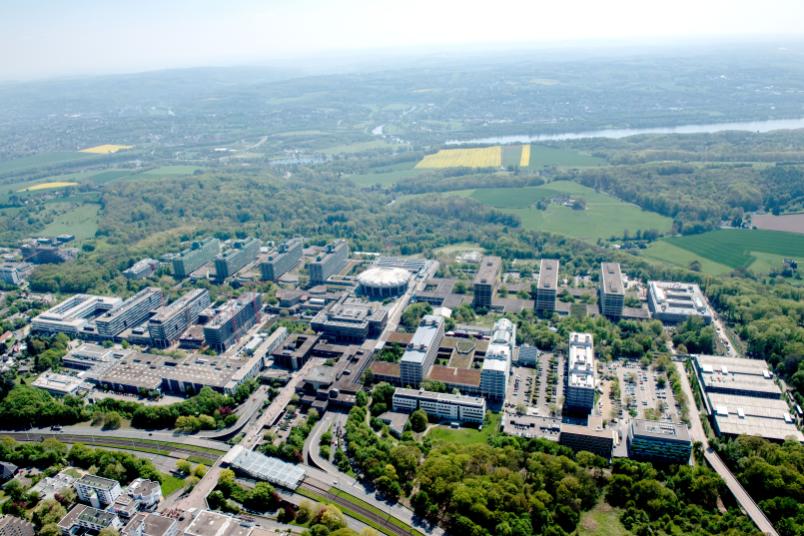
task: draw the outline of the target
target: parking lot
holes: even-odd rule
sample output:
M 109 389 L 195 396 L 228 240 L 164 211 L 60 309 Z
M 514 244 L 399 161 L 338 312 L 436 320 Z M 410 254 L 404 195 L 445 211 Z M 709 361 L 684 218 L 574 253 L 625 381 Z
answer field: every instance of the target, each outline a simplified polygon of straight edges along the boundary
M 656 371 L 652 367 L 644 368 L 636 361 L 618 361 L 605 366 L 605 373 L 615 375 L 619 381 L 621 394 L 620 398 L 621 406 L 620 418 L 628 416 L 635 418 L 670 421 L 679 421 L 678 412 L 673 394 L 665 375 Z M 612 417 L 611 411 L 609 414 L 603 413 L 604 417 Z M 601 407 L 601 411 L 605 411 L 605 407 Z
M 542 353 L 539 357 L 536 368 L 516 366 L 512 367 L 512 376 L 508 386 L 507 407 L 512 409 L 521 408 L 531 408 L 529 413 L 544 416 L 560 416 L 564 389 L 564 356 L 548 353 Z

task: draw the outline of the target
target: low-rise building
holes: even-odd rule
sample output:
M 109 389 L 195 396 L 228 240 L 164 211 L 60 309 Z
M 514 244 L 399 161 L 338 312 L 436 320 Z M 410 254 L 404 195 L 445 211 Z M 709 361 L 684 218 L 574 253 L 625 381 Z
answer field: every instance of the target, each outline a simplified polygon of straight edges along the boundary
M 122 523 L 118 517 L 113 513 L 83 504 L 77 504 L 59 521 L 58 526 L 64 536 L 76 534 L 82 529 L 96 533 L 106 528 L 118 529 L 122 528 Z
M 105 478 L 94 475 L 86 474 L 72 484 L 75 489 L 79 500 L 88 503 L 97 508 L 110 506 L 121 495 L 122 491 L 119 483 L 115 480 Z
M 799 430 L 787 404 L 784 400 L 710 392 L 705 395 L 710 409 L 710 415 L 714 430 L 719 436 L 734 437 L 741 435 L 759 436 L 771 441 L 780 442 L 790 438 L 800 442 L 804 442 L 804 436 Z
M 484 398 L 458 395 L 403 388 L 397 388 L 392 397 L 393 411 L 410 413 L 418 409 L 424 410 L 429 416 L 437 419 L 458 422 L 469 422 L 483 424 L 486 408 L 486 403 Z
M 184 531 L 184 536 L 251 536 L 252 527 L 244 523 L 240 520 L 230 515 L 220 513 L 213 511 L 205 510 L 198 513 L 194 520 Z
M 137 478 L 130 483 L 126 490 L 127 495 L 137 501 L 139 509 L 148 510 L 154 510 L 162 499 L 161 487 L 160 482 L 141 478 Z
M 629 455 L 633 459 L 657 462 L 684 464 L 688 463 L 692 449 L 692 443 L 686 425 L 682 424 L 639 419 L 633 419 L 628 430 L 627 444 Z
M 615 431 L 603 427 L 602 417 L 598 416 L 590 416 L 587 425 L 560 423 L 559 444 L 569 447 L 576 452 L 583 451 L 587 451 L 600 456 L 608 460 L 611 456 L 614 443 L 614 435 Z
M 781 390 L 774 381 L 774 376 L 765 360 L 736 357 L 730 357 L 706 355 L 695 355 L 692 360 L 696 374 L 703 389 L 707 392 L 775 399 L 780 399 L 782 395 Z
M 551 316 L 556 308 L 558 281 L 558 277 L 560 262 L 556 259 L 541 259 L 540 265 L 534 305 L 535 312 L 539 315 L 544 316 Z
M 123 271 L 123 275 L 130 280 L 137 280 L 150 277 L 155 274 L 159 266 L 159 261 L 151 258 L 145 258 L 136 262 L 130 267 Z
M 99 345 L 89 343 L 85 343 L 69 351 L 62 359 L 63 365 L 70 368 L 82 370 L 88 370 L 94 368 L 99 365 L 110 362 L 115 354 L 124 355 L 129 350 L 117 350 Z
M 314 331 L 321 333 L 324 338 L 335 341 L 361 343 L 368 338 L 379 336 L 385 327 L 388 314 L 386 309 L 381 304 L 367 302 L 353 298 L 346 298 L 318 312 L 309 324 Z
M 83 383 L 82 379 L 77 377 L 46 371 L 39 375 L 36 380 L 31 385 L 44 390 L 55 396 L 74 395 L 79 389 Z
M 122 300 L 116 297 L 98 296 L 93 295 L 77 294 L 65 300 L 46 311 L 34 317 L 31 323 L 31 328 L 33 332 L 52 334 L 63 333 L 73 336 L 77 336 L 88 322 L 109 311 L 119 306 Z
M 276 281 L 286 273 L 295 267 L 301 260 L 303 253 L 303 238 L 293 238 L 279 244 L 276 248 L 270 250 L 260 264 L 261 276 L 263 280 L 272 281 Z
M 21 518 L 9 515 L 2 515 L 0 518 L 0 536 L 35 536 L 36 533 L 34 524 Z
M 527 344 L 523 344 L 518 347 L 518 350 L 515 354 L 515 361 L 517 365 L 531 367 L 536 367 L 540 353 L 539 349 L 535 346 Z
M 135 514 L 121 532 L 121 536 L 177 536 L 179 532 L 178 520 L 155 513 L 140 512 Z
M 602 263 L 599 289 L 600 293 L 600 313 L 610 318 L 620 318 L 623 312 L 625 293 L 622 275 L 619 263 Z
M 698 317 L 708 324 L 712 321 L 712 314 L 705 297 L 697 284 L 677 282 L 650 281 L 648 285 L 648 306 L 653 318 L 668 324 L 674 324 L 682 322 L 692 317 Z
M 19 263 L 6 263 L 0 264 L 0 281 L 8 285 L 18 286 L 30 275 L 33 270 L 33 264 L 25 262 Z
M 596 372 L 595 368 L 593 338 L 591 334 L 572 332 L 570 336 L 565 405 L 568 409 L 589 412 L 593 409 L 594 405 L 596 389 Z

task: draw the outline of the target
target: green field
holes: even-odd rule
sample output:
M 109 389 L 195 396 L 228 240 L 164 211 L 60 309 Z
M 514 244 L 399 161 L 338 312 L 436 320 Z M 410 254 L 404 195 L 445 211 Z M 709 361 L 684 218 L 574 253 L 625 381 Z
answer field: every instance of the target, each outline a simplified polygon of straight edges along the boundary
M 462 427 L 463 428 L 454 429 L 448 426 L 439 425 L 430 429 L 427 435 L 433 442 L 434 447 L 444 443 L 448 444 L 467 445 L 486 444 L 489 437 L 498 432 L 501 421 L 501 417 L 499 413 L 492 413 L 490 422 L 484 425 L 482 430 Z
M 374 168 L 368 173 L 346 177 L 358 186 L 367 187 L 377 185 L 389 187 L 396 183 L 406 179 L 415 177 L 423 171 L 414 167 L 417 162 L 405 162 L 386 167 Z
M 21 173 L 40 168 L 76 162 L 82 160 L 89 160 L 98 157 L 96 155 L 78 152 L 49 152 L 11 160 L 4 162 L 0 162 L 0 175 L 11 173 Z
M 582 514 L 578 529 L 578 536 L 625 536 L 630 534 L 621 523 L 619 519 L 619 510 L 615 509 L 602 501 L 591 510 Z
M 162 480 L 161 484 L 161 488 L 163 497 L 167 498 L 168 497 L 178 490 L 182 489 L 184 485 L 184 480 L 167 473 L 161 473 Z
M 739 268 L 749 269 L 758 273 L 769 271 L 771 267 L 779 266 L 784 257 L 795 258 L 800 262 L 804 261 L 804 235 L 779 231 L 723 229 L 700 234 L 667 238 L 653 245 L 645 251 L 645 256 L 685 267 L 693 260 L 699 260 L 702 264 L 702 271 L 715 275 Z
M 520 167 L 520 159 L 522 151 L 522 145 L 502 145 L 502 166 L 507 168 L 511 167 L 516 168 Z
M 603 165 L 607 163 L 603 160 L 571 149 L 560 149 L 535 145 L 531 145 L 531 155 L 529 167 L 534 168 L 547 166 L 566 167 L 583 167 Z
M 73 208 L 57 216 L 55 220 L 44 228 L 40 233 L 45 236 L 55 236 L 61 234 L 73 234 L 78 241 L 94 237 L 98 227 L 98 213 L 100 206 L 96 204 L 84 204 Z
M 322 152 L 329 155 L 342 154 L 352 154 L 388 148 L 398 147 L 398 145 L 380 139 L 362 142 L 357 142 L 349 144 L 338 145 L 326 148 Z
M 573 182 L 565 181 L 556 181 L 540 187 L 502 188 L 483 189 L 455 192 L 460 195 L 467 195 L 483 203 L 519 216 L 525 229 L 554 233 L 588 241 L 594 241 L 622 235 L 627 231 L 632 234 L 639 230 L 655 229 L 661 231 L 669 231 L 672 225 L 671 219 L 653 212 L 643 210 L 639 207 Z M 559 195 L 567 195 L 586 201 L 585 210 L 577 210 L 552 201 L 546 210 L 539 210 L 532 206 L 540 199 L 551 198 Z
M 166 177 L 186 175 L 190 175 L 200 168 L 194 166 L 171 165 L 173 166 L 163 166 L 143 172 L 135 176 L 136 177 L 154 178 L 155 177 Z

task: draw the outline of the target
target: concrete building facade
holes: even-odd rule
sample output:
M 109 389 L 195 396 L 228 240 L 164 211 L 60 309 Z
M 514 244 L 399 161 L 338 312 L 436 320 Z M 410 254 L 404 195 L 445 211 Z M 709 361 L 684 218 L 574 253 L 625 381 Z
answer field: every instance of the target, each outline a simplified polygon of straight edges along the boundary
M 560 262 L 556 259 L 541 259 L 536 291 L 534 309 L 538 315 L 548 317 L 552 315 L 556 308 L 558 281 L 558 277 Z
M 638 419 L 634 419 L 628 429 L 627 445 L 630 458 L 640 460 L 682 464 L 688 464 L 692 449 L 692 445 L 686 425 L 678 423 L 672 423 Z
M 124 301 L 117 307 L 97 318 L 95 322 L 98 335 L 105 338 L 114 338 L 128 328 L 141 324 L 149 315 L 153 311 L 163 304 L 163 293 L 159 287 L 147 287 Z
M 65 300 L 43 313 L 33 318 L 31 325 L 32 331 L 36 332 L 53 334 L 58 333 L 65 333 L 69 335 L 76 336 L 80 333 L 89 321 L 119 306 L 121 302 L 121 298 L 78 294 Z
M 194 289 L 170 304 L 159 308 L 154 316 L 148 320 L 148 330 L 153 344 L 158 347 L 163 348 L 170 346 L 189 326 L 197 320 L 201 312 L 210 305 L 210 296 L 207 289 Z
M 213 310 L 213 315 L 211 319 L 204 327 L 204 340 L 210 347 L 222 352 L 234 345 L 241 336 L 259 320 L 261 308 L 261 297 L 259 293 L 245 293 L 236 299 L 230 300 L 221 306 Z
M 176 278 L 181 279 L 187 277 L 193 272 L 205 264 L 213 260 L 220 251 L 220 241 L 215 238 L 210 238 L 205 240 L 192 243 L 191 247 L 177 254 L 172 260 L 173 271 Z
M 623 310 L 625 293 L 621 270 L 619 263 L 602 263 L 599 289 L 600 303 L 600 312 L 605 316 L 612 318 L 621 318 Z
M 674 324 L 682 322 L 692 317 L 699 317 L 707 324 L 712 321 L 712 313 L 702 292 L 698 285 L 690 283 L 655 281 L 650 281 L 648 285 L 648 305 L 653 317 L 667 324 Z
M 261 241 L 255 237 L 249 239 L 235 242 L 231 248 L 215 257 L 215 268 L 216 272 L 215 277 L 216 282 L 221 283 L 227 278 L 234 275 L 248 264 L 256 260 L 259 254 L 261 246 Z
M 495 256 L 484 256 L 481 260 L 480 265 L 475 275 L 473 282 L 473 307 L 480 308 L 490 309 L 492 305 L 493 297 L 498 284 L 500 275 L 502 268 L 502 258 Z
M 325 283 L 330 276 L 336 274 L 346 265 L 349 255 L 349 247 L 347 242 L 341 239 L 327 245 L 324 252 L 308 265 L 309 276 L 311 285 L 316 285 Z
M 568 358 L 567 383 L 565 404 L 568 409 L 589 412 L 594 408 L 596 388 L 596 376 L 593 339 L 592 334 L 572 332 L 570 336 Z
M 93 475 L 86 474 L 74 482 L 73 486 L 76 491 L 79 500 L 92 505 L 96 508 L 104 508 L 114 503 L 117 498 L 121 495 L 122 490 L 118 481 Z
M 283 242 L 269 252 L 260 265 L 262 279 L 269 281 L 276 281 L 283 275 L 288 272 L 296 266 L 302 258 L 303 250 L 303 238 L 296 237 Z
M 511 364 L 516 345 L 516 327 L 509 319 L 503 318 L 495 323 L 493 333 L 485 355 L 481 371 L 481 381 L 480 385 L 481 393 L 487 400 L 499 401 L 504 402 L 506 396 Z
M 444 319 L 436 315 L 425 315 L 417 328 L 400 361 L 400 381 L 402 386 L 419 387 L 424 378 L 426 378 L 435 360 L 441 342 L 444 336 Z
M 486 402 L 483 398 L 402 388 L 397 388 L 392 397 L 393 411 L 398 412 L 410 413 L 418 409 L 424 410 L 429 416 L 437 419 L 458 422 L 468 422 L 482 424 L 486 410 Z

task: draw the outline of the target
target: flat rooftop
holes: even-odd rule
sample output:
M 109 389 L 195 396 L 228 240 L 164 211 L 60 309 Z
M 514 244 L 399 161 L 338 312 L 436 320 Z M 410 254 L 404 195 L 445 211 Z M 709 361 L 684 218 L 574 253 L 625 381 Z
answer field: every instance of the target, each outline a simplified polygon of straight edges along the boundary
M 204 510 L 199 513 L 189 526 L 185 530 L 184 534 L 187 536 L 249 536 L 252 530 L 251 527 L 242 525 L 241 521 L 231 516 L 212 511 Z
M 416 363 L 422 364 L 428 351 L 432 346 L 441 343 L 438 339 L 439 329 L 443 324 L 444 321 L 442 317 L 434 315 L 425 315 L 422 319 L 401 359 L 402 362 Z
M 700 288 L 697 284 L 681 282 L 649 281 L 649 299 L 655 314 L 692 315 L 711 316 L 706 300 Z
M 102 314 L 97 320 L 110 322 L 117 318 L 125 315 L 137 307 L 144 301 L 151 299 L 155 295 L 159 295 L 161 298 L 162 293 L 161 289 L 154 287 L 148 287 L 141 290 L 134 295 L 124 301 L 118 306 Z
M 559 268 L 559 260 L 555 259 L 541 259 L 538 278 L 538 289 L 555 290 L 557 289 Z
M 690 438 L 688 430 L 685 424 L 673 423 L 639 419 L 633 419 L 632 424 L 635 436 L 666 441 L 690 442 Z
M 804 435 L 796 428 L 795 423 L 786 402 L 781 400 L 715 393 L 707 393 L 717 427 L 721 434 L 738 435 L 742 434 L 758 436 L 771 440 L 782 441 L 791 436 L 800 442 L 804 440 Z
M 164 322 L 170 319 L 190 303 L 203 294 L 209 292 L 205 289 L 193 289 L 170 304 L 161 307 L 156 310 L 156 314 L 149 320 L 152 322 Z
M 499 276 L 502 266 L 502 258 L 495 256 L 484 256 L 481 261 L 473 281 L 474 284 L 494 284 Z
M 237 298 L 229 300 L 222 305 L 214 309 L 214 315 L 205 326 L 214 329 L 219 328 L 225 324 L 236 315 L 259 297 L 257 293 L 249 292 L 242 295 Z
M 594 389 L 595 385 L 595 371 L 593 337 L 591 334 L 574 332 L 570 334 L 568 372 L 569 376 L 568 383 L 570 387 L 577 387 Z
M 100 489 L 107 490 L 107 491 L 112 489 L 116 486 L 120 486 L 118 481 L 110 479 L 88 474 L 84 474 L 78 481 L 79 484 L 83 484 L 89 486 Z
M 601 263 L 601 279 L 603 287 L 604 294 L 624 295 L 624 290 L 621 271 L 619 263 L 609 263 Z
M 447 366 L 433 365 L 427 378 L 428 380 L 437 381 L 444 383 L 459 385 L 464 385 L 474 387 L 479 387 L 481 379 L 481 371 L 476 369 L 471 369 L 452 367 Z
M 480 397 L 475 397 L 445 393 L 434 392 L 421 389 L 417 390 L 416 389 L 398 388 L 394 391 L 394 396 L 413 398 L 421 400 L 428 400 L 438 402 L 456 404 L 464 406 L 481 407 L 485 407 L 485 400 Z
M 278 458 L 266 456 L 258 452 L 246 449 L 240 445 L 234 445 L 224 456 L 221 463 L 225 465 L 230 465 L 256 478 L 267 481 L 273 484 L 279 485 L 294 491 L 305 477 L 305 469 L 301 465 L 285 462 Z
M 68 394 L 75 392 L 83 382 L 82 378 L 50 372 L 43 372 L 32 384 L 32 386 L 50 391 Z
M 750 391 L 781 398 L 781 389 L 775 384 L 773 374 L 765 360 L 747 358 L 704 355 L 695 355 L 694 360 L 706 389 L 725 389 L 745 391 Z

